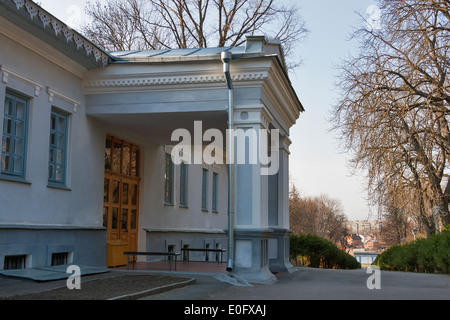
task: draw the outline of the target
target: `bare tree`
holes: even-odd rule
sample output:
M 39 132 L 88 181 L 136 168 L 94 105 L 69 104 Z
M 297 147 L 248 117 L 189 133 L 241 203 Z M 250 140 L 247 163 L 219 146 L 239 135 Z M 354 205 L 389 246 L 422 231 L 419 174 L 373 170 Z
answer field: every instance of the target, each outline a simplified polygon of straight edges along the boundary
M 383 228 L 381 233 L 381 237 L 386 243 L 389 246 L 396 244 L 401 244 L 402 240 L 407 238 L 408 224 L 408 220 L 403 210 L 397 208 L 392 206 L 388 206 L 388 207 L 383 215 Z
M 290 193 L 290 226 L 295 234 L 314 234 L 326 239 L 331 242 L 335 243 L 339 243 L 345 236 L 348 233 L 344 223 L 347 219 L 343 211 L 341 202 L 326 195 L 322 195 L 315 197 L 301 197 L 299 192 L 294 185 Z
M 300 64 L 300 59 L 292 55 L 293 50 L 300 41 L 306 37 L 307 32 L 304 21 L 300 15 L 298 7 L 294 4 L 287 6 L 273 0 L 107 0 L 107 5 L 102 5 L 99 1 L 88 3 L 85 10 L 92 21 L 82 27 L 82 32 L 94 42 L 107 50 L 130 50 L 180 48 L 188 48 L 195 47 L 204 48 L 212 46 L 222 47 L 227 46 L 238 46 L 244 43 L 246 35 L 264 34 L 271 38 L 279 39 L 283 46 L 290 68 L 294 68 Z
M 379 4 L 381 11 L 381 29 L 376 29 L 369 25 L 357 31 L 354 36 L 361 42 L 361 49 L 358 55 L 343 62 L 338 86 L 341 90 L 341 98 L 333 111 L 334 129 L 338 132 L 346 150 L 352 153 L 351 162 L 355 170 L 361 169 L 366 173 L 370 198 L 381 207 L 386 203 L 410 210 L 407 214 L 419 217 L 428 229 L 429 233 L 435 228 L 430 218 L 433 207 L 438 206 L 440 217 L 444 223 L 449 223 L 450 183 L 449 175 L 450 145 L 449 115 L 450 87 L 448 73 L 450 65 L 450 14 L 450 0 L 400 0 L 396 1 L 380 0 Z
M 90 12 L 91 18 L 96 20 L 99 23 L 89 25 L 89 27 L 83 27 L 83 31 L 88 38 L 95 39 L 97 44 L 105 49 L 114 48 L 117 50 L 127 50 L 131 49 L 135 40 L 135 26 L 128 21 L 122 14 L 121 2 L 115 1 L 111 1 L 108 5 L 103 6 L 98 2 L 92 5 Z M 120 28 L 121 29 L 120 33 L 115 32 Z

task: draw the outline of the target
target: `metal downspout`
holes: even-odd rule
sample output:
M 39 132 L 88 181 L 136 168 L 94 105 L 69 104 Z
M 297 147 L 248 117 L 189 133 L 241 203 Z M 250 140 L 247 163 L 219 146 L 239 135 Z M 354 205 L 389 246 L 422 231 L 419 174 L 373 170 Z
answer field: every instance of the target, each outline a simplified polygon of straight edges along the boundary
M 231 151 L 231 146 L 235 147 L 231 139 L 234 137 L 233 132 L 234 125 L 233 121 L 234 101 L 234 89 L 230 73 L 230 64 L 232 57 L 232 52 L 221 52 L 221 59 L 223 63 L 223 70 L 226 79 L 228 90 L 228 142 L 227 146 L 228 162 L 228 261 L 226 271 L 231 272 L 234 266 L 234 218 L 235 210 L 234 187 L 234 159 L 230 159 L 232 154 L 234 158 L 234 152 Z

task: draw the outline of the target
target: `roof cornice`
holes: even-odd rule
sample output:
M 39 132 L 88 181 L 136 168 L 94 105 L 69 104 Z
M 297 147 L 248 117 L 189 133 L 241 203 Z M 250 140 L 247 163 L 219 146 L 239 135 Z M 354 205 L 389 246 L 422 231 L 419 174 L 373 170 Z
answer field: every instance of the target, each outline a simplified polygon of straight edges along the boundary
M 3 12 L 2 16 L 9 18 L 13 15 L 28 20 L 30 26 L 34 28 L 38 27 L 47 35 L 55 38 L 54 43 L 60 44 L 65 42 L 68 52 L 73 51 L 85 57 L 85 59 L 90 60 L 90 68 L 100 67 L 108 65 L 112 57 L 102 49 L 97 46 L 80 34 L 55 17 L 31 0 L 0 0 L 0 8 Z
M 175 73 L 170 74 L 138 75 L 134 74 L 132 75 L 123 74 L 119 76 L 101 77 L 90 78 L 84 79 L 83 84 L 85 89 L 100 88 L 137 87 L 157 87 L 171 85 L 201 84 L 216 83 L 223 84 L 225 80 L 223 73 L 209 73 L 190 71 L 192 72 L 184 72 L 183 74 Z M 238 82 L 261 80 L 265 80 L 267 77 L 267 70 L 257 70 L 250 72 L 241 72 L 232 74 L 233 81 Z

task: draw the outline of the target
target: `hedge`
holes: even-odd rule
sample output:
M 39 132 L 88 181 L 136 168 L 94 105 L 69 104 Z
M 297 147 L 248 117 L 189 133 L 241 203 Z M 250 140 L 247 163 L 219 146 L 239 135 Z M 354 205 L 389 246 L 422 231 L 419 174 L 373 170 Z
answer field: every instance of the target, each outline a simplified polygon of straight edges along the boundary
M 319 268 L 348 269 L 357 269 L 361 267 L 360 263 L 352 256 L 341 250 L 336 245 L 318 236 L 309 234 L 307 235 L 291 235 L 290 240 L 290 257 L 296 261 L 301 260 L 301 264 L 305 266 Z
M 432 273 L 450 273 L 450 229 L 447 225 L 441 233 L 433 235 L 426 239 L 422 238 L 410 243 L 402 245 L 394 245 L 384 252 L 378 255 L 373 264 L 377 266 L 382 270 L 419 272 Z

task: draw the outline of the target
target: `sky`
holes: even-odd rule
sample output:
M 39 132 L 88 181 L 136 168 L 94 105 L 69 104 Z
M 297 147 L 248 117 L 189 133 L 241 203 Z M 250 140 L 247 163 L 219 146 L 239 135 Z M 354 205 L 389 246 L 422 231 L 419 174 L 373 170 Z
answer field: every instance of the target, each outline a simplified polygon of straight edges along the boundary
M 294 89 L 306 110 L 291 130 L 290 137 L 293 142 L 290 148 L 290 180 L 300 191 L 302 196 L 317 196 L 323 194 L 341 201 L 346 216 L 351 220 L 375 219 L 376 215 L 367 204 L 367 193 L 364 188 L 364 180 L 362 176 L 351 176 L 347 163 L 350 156 L 341 152 L 335 132 L 328 132 L 332 124 L 328 121 L 333 106 L 339 97 L 335 87 L 337 71 L 336 67 L 344 57 L 356 52 L 356 42 L 349 40 L 351 31 L 363 23 L 358 13 L 373 15 L 376 0 L 296 0 L 309 32 L 307 39 L 299 45 L 295 53 L 304 60 L 303 64 L 291 78 Z M 39 0 L 41 6 L 62 21 L 75 28 L 86 17 L 84 13 L 85 0 Z
M 300 45 L 297 50 L 304 60 L 303 66 L 291 78 L 294 88 L 306 110 L 291 130 L 291 138 L 293 142 L 291 146 L 290 169 L 291 182 L 297 186 L 303 196 L 313 196 L 324 194 L 341 201 L 346 215 L 351 220 L 377 219 L 376 211 L 368 207 L 367 200 L 367 193 L 364 187 L 364 180 L 362 176 L 352 176 L 348 165 L 349 155 L 342 152 L 336 137 L 336 132 L 329 132 L 332 124 L 328 121 L 333 106 L 339 97 L 338 93 L 335 87 L 338 72 L 336 67 L 343 59 L 356 52 L 357 42 L 349 40 L 352 30 L 363 23 L 358 13 L 372 13 L 376 1 L 362 0 L 324 0 L 318 1 L 298 0 L 302 14 L 305 19 L 310 32 L 306 41 Z

